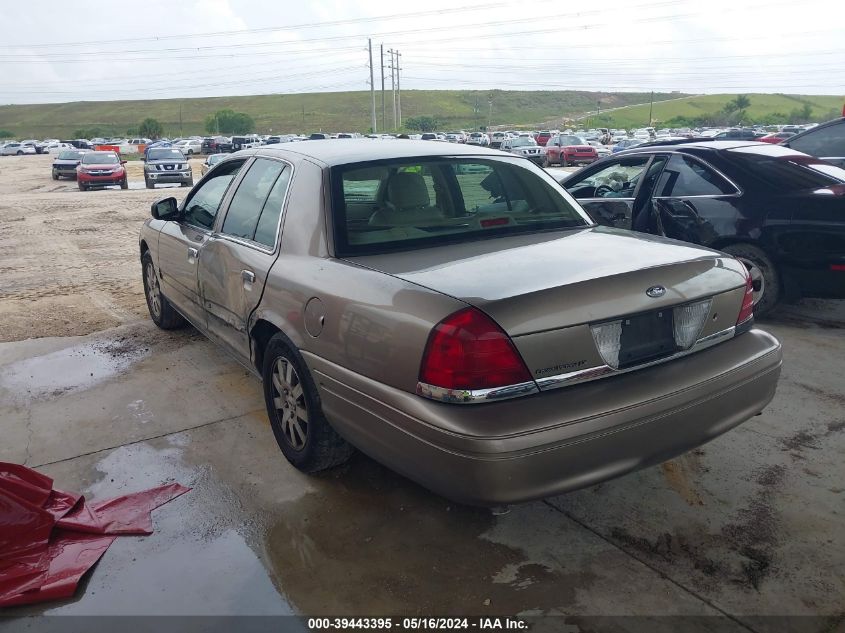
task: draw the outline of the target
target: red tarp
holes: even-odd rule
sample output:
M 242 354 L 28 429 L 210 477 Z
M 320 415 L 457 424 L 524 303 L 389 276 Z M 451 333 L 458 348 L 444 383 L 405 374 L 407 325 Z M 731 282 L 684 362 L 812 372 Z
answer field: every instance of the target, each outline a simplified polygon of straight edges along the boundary
M 175 483 L 98 502 L 88 502 L 79 494 L 63 492 L 52 488 L 53 480 L 25 466 L 0 462 L 0 607 L 60 599 L 72 596 L 80 579 L 99 559 L 118 535 L 147 535 L 153 533 L 151 511 L 191 489 Z

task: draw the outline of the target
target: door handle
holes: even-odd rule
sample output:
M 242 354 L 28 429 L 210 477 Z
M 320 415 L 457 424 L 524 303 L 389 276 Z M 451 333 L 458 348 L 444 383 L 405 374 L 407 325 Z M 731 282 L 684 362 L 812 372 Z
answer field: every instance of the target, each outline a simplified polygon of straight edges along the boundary
M 246 270 L 242 270 L 241 275 L 243 281 L 247 284 L 253 284 L 255 281 L 255 275 L 252 271 Z
M 198 249 L 190 247 L 187 249 L 188 257 L 189 261 L 193 260 L 197 260 L 199 257 L 199 253 Z

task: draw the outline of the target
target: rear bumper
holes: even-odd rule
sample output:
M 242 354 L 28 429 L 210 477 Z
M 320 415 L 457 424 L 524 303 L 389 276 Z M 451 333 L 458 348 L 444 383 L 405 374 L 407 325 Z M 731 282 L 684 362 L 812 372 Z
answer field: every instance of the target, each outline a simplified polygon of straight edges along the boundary
M 508 401 L 481 405 L 459 406 L 433 402 L 368 379 L 306 353 L 321 395 L 325 414 L 339 432 L 360 449 L 399 472 L 442 495 L 463 502 L 483 505 L 509 503 L 550 496 L 591 485 L 672 458 L 712 439 L 762 411 L 774 396 L 783 360 L 779 341 L 761 330 L 753 330 L 730 341 L 679 360 L 624 375 Z M 532 420 L 532 431 L 514 431 L 516 421 Z

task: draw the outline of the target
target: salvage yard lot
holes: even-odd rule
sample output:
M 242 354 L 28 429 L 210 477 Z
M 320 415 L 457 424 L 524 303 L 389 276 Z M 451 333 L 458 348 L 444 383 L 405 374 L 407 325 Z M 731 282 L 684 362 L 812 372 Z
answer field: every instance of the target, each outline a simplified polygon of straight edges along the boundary
M 291 468 L 278 451 L 264 411 L 260 385 L 244 369 L 192 330 L 159 332 L 146 317 L 136 236 L 153 200 L 171 193 L 181 200 L 188 190 L 151 191 L 132 188 L 142 181 L 141 163 L 129 163 L 130 190 L 79 192 L 72 181 L 51 181 L 48 156 L 0 158 L 0 461 L 23 462 L 55 478 L 58 486 L 101 498 L 176 480 L 194 489 L 154 513 L 156 532 L 150 537 L 120 540 L 110 549 L 74 600 L 47 609 L 47 613 L 88 614 L 405 614 L 715 615 L 734 630 L 766 630 L 777 624 L 758 615 L 822 615 L 808 630 L 825 630 L 841 618 L 845 593 L 845 461 L 845 397 L 842 393 L 845 311 L 841 303 L 814 301 L 786 307 L 764 324 L 784 345 L 783 376 L 774 402 L 760 415 L 700 449 L 665 464 L 574 493 L 496 511 L 464 507 L 434 495 L 360 455 L 341 468 L 310 478 Z M 42 613 L 43 606 L 17 612 Z

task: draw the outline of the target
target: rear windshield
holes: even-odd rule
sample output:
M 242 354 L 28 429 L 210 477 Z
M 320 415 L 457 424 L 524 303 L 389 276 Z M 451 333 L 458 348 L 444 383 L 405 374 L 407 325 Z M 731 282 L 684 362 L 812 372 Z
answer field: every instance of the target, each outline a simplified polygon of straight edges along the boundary
M 449 243 L 469 242 L 492 237 L 589 226 L 589 220 L 558 186 L 519 162 L 497 159 L 436 157 L 344 165 L 332 169 L 333 209 L 336 249 L 339 256 L 406 250 Z
M 58 156 L 58 160 L 76 160 L 85 154 L 85 152 L 77 151 L 62 151 Z
M 726 152 L 730 158 L 742 168 L 752 172 L 774 190 L 781 192 L 822 188 L 845 183 L 845 170 L 811 156 L 783 147 L 758 145 L 738 148 Z
M 165 160 L 169 159 L 174 160 L 184 160 L 184 156 L 180 150 L 175 148 L 156 148 L 154 149 L 150 149 L 148 153 L 148 160 Z
M 115 153 L 105 152 L 95 152 L 83 154 L 81 162 L 84 164 L 119 164 L 119 159 Z

